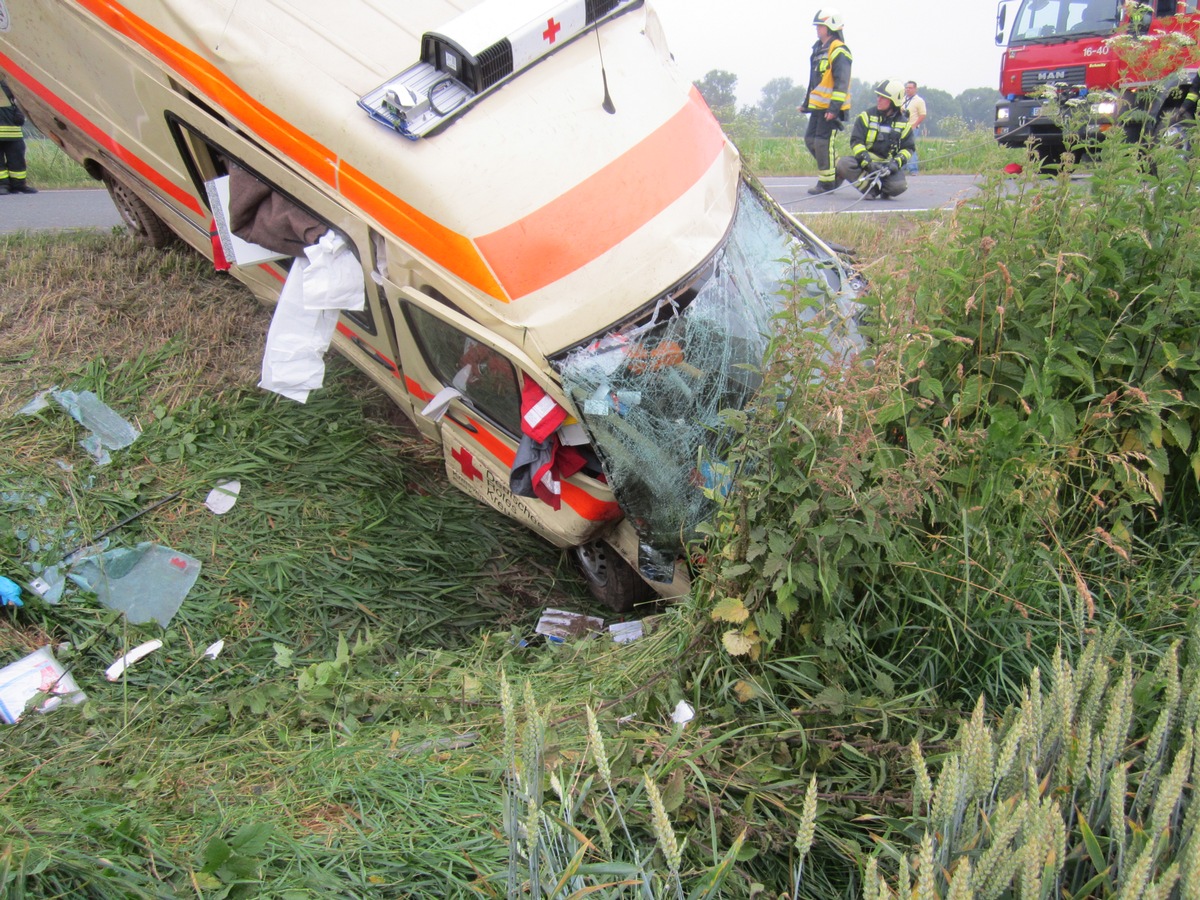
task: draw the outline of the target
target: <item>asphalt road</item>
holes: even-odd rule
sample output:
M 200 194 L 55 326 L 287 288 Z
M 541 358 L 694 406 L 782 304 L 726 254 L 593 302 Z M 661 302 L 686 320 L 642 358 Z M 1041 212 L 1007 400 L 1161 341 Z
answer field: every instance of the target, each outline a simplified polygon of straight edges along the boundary
M 764 178 L 763 183 L 771 194 L 789 211 L 801 218 L 812 215 L 840 213 L 896 213 L 949 208 L 973 192 L 981 178 L 969 175 L 920 175 L 909 178 L 909 189 L 895 201 L 867 201 L 848 184 L 835 191 L 813 196 L 806 192 L 816 181 L 812 178 Z M 110 229 L 124 224 L 106 190 L 44 190 L 34 195 L 0 195 L 0 233 L 81 229 Z

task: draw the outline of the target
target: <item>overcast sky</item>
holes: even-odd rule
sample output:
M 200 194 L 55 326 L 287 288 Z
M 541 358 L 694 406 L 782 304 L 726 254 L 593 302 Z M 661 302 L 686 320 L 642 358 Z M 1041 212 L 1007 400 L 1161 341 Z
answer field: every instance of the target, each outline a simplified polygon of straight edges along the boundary
M 791 0 L 647 0 L 657 10 L 674 57 L 688 80 L 697 81 L 712 69 L 724 69 L 738 76 L 737 93 L 741 105 L 757 104 L 762 86 L 776 77 L 790 77 L 796 85 L 807 86 L 809 57 L 816 32 L 811 20 L 819 8 L 841 11 L 846 23 L 844 37 L 854 56 L 853 77 L 871 83 L 888 77 L 914 81 L 956 95 L 971 87 L 997 88 L 1001 50 L 994 45 L 996 6 L 995 0 L 966 0 L 957 4 L 943 0 L 847 0 L 824 7 L 815 2 Z

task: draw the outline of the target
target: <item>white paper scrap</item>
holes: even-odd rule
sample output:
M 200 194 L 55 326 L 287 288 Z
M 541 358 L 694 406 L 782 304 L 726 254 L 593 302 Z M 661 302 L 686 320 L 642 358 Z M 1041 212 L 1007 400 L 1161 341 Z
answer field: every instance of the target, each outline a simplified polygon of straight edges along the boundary
M 162 641 L 158 639 L 153 639 L 135 647 L 108 667 L 105 674 L 108 681 L 117 681 L 126 670 L 130 666 L 150 653 L 162 647 Z
M 672 721 L 680 725 L 685 725 L 695 717 L 695 710 L 685 701 L 681 699 L 675 708 L 672 714 Z
M 615 623 L 611 624 L 608 629 L 614 642 L 621 643 L 632 641 L 644 636 L 644 630 L 642 621 L 636 620 L 634 621 Z
M 241 487 L 240 481 L 234 480 L 216 485 L 208 494 L 205 504 L 214 514 L 221 515 L 229 511 L 236 503 Z
M 223 649 L 225 641 L 221 639 L 208 646 L 202 655 L 202 658 L 211 659 L 216 659 Z

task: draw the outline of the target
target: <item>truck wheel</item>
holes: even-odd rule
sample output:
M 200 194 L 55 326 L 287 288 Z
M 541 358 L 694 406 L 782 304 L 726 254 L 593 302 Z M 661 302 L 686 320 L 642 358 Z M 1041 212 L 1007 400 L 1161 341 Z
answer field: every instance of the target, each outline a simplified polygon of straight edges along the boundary
M 133 235 L 153 248 L 162 249 L 170 245 L 175 240 L 174 235 L 160 217 L 138 196 L 130 189 L 107 173 L 103 173 L 102 179 L 118 211 L 129 230 Z
M 595 540 L 574 548 L 575 555 L 590 591 L 595 598 L 615 612 L 627 612 L 637 604 L 651 600 L 656 596 L 654 591 L 610 544 L 601 540 Z

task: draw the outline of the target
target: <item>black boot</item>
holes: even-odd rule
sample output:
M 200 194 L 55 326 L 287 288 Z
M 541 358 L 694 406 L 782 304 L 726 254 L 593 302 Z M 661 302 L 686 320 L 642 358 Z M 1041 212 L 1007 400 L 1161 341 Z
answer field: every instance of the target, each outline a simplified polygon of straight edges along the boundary
M 807 191 L 808 194 L 813 195 L 817 195 L 835 190 L 837 185 L 835 181 L 818 181 L 814 186 Z
M 0 195 L 4 195 L 9 193 L 9 189 L 7 183 L 0 183 Z
M 38 193 L 37 189 L 27 184 L 24 179 L 18 180 L 9 178 L 9 193 L 14 194 L 34 194 Z

